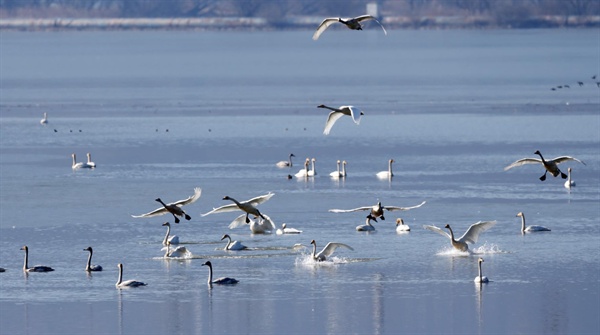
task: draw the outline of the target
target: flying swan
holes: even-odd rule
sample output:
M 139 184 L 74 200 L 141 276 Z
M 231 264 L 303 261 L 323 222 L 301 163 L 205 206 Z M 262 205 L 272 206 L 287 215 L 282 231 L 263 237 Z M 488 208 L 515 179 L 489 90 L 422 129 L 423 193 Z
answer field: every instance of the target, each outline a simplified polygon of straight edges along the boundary
M 93 250 L 91 246 L 84 249 L 82 250 L 84 251 L 88 251 L 89 253 L 88 259 L 86 265 L 85 271 L 89 272 L 93 272 L 102 271 L 102 266 L 98 265 L 92 265 L 91 263 L 93 252 Z
M 538 225 L 531 225 L 526 227 L 525 218 L 525 216 L 523 212 L 518 212 L 520 213 L 517 213 L 516 217 L 521 217 L 521 233 L 526 234 L 524 233 L 538 232 L 547 231 L 551 231 L 551 229 Z
M 24 246 L 19 249 L 25 251 L 25 255 L 24 262 L 23 270 L 27 272 L 47 272 L 54 271 L 54 269 L 50 267 L 41 265 L 37 265 L 32 267 L 28 267 L 28 246 Z
M 359 211 L 369 211 L 373 218 L 381 218 L 381 220 L 385 220 L 384 214 L 384 210 L 391 211 L 405 211 L 421 207 L 423 205 L 427 202 L 424 201 L 418 205 L 409 207 L 405 207 L 389 206 L 385 207 L 379 202 L 373 206 L 368 206 L 360 207 L 352 209 L 345 210 L 341 209 L 330 209 L 329 212 L 338 213 L 343 213 Z
M 122 281 L 123 268 L 123 264 L 119 263 L 118 266 L 119 271 L 118 280 L 115 285 L 118 288 L 125 288 L 143 286 L 148 285 L 145 283 L 134 280 L 132 280 Z
M 322 104 L 316 107 L 319 108 L 323 108 L 331 110 L 327 119 L 325 127 L 323 134 L 328 135 L 336 121 L 344 115 L 351 116 L 353 120 L 357 125 L 360 124 L 360 117 L 365 114 L 359 109 L 353 106 L 341 106 L 337 108 L 330 107 Z
M 219 213 L 229 212 L 234 211 L 241 210 L 246 213 L 245 218 L 246 223 L 250 223 L 250 219 L 247 216 L 251 214 L 255 217 L 260 217 L 265 220 L 266 219 L 255 206 L 263 203 L 270 199 L 275 193 L 268 193 L 268 194 L 260 196 L 244 201 L 240 202 L 228 196 L 224 196 L 223 200 L 228 200 L 233 201 L 233 204 L 226 205 L 216 208 L 206 213 L 202 214 L 203 217 L 210 214 Z
M 562 172 L 558 167 L 558 164 L 568 161 L 576 161 L 585 165 L 587 165 L 582 161 L 570 156 L 560 156 L 555 158 L 551 160 L 545 160 L 538 149 L 534 154 L 540 155 L 540 159 L 536 158 L 524 158 L 520 159 L 505 167 L 504 171 L 511 169 L 511 168 L 527 164 L 542 164 L 545 169 L 544 175 L 539 178 L 542 181 L 546 180 L 546 175 L 549 171 L 553 177 L 557 177 L 560 174 L 563 179 L 567 179 L 567 175 Z
M 422 226 L 426 229 L 433 231 L 449 238 L 453 247 L 458 250 L 463 252 L 468 251 L 468 243 L 473 244 L 477 242 L 479 234 L 487 230 L 493 226 L 498 222 L 495 221 L 479 221 L 479 222 L 472 224 L 462 236 L 458 239 L 454 239 L 454 234 L 449 224 L 444 225 L 451 232 L 449 234 L 440 228 L 436 227 L 437 226 L 426 225 Z
M 316 253 L 316 249 L 317 249 L 315 240 L 312 240 L 311 243 L 313 246 L 312 257 L 315 261 L 320 262 L 325 261 L 328 257 L 332 255 L 333 253 L 338 247 L 342 247 L 346 248 L 350 250 L 354 250 L 353 248 L 347 245 L 342 243 L 330 242 L 318 253 Z
M 239 281 L 233 278 L 225 277 L 223 277 L 213 280 L 213 272 L 212 265 L 210 261 L 206 261 L 206 262 L 201 265 L 204 266 L 208 266 L 209 270 L 209 274 L 207 283 L 209 287 L 212 287 L 212 284 L 225 285 L 233 285 L 238 283 Z
M 194 203 L 196 201 L 200 198 L 201 194 L 201 188 L 197 187 L 194 190 L 194 195 L 182 200 L 177 201 L 172 203 L 166 204 L 159 198 L 155 199 L 155 201 L 159 202 L 164 206 L 147 213 L 136 216 L 132 215 L 133 218 L 151 217 L 163 215 L 168 213 L 172 214 L 175 220 L 175 224 L 181 222 L 177 216 L 184 217 L 188 220 L 192 218 L 180 208 L 183 206 Z
M 481 258 L 479 258 L 478 261 L 478 275 L 474 280 L 475 283 L 488 283 L 489 281 L 489 279 L 485 276 L 482 275 L 482 262 L 484 262 L 485 261 Z
M 324 31 L 331 25 L 338 22 L 343 24 L 347 27 L 352 30 L 363 30 L 360 22 L 367 20 L 373 20 L 379 24 L 383 30 L 385 35 L 387 35 L 385 28 L 381 24 L 376 18 L 370 15 L 363 15 L 353 18 L 348 18 L 344 19 L 340 18 L 328 18 L 324 19 L 317 29 L 313 35 L 312 39 L 317 40 Z

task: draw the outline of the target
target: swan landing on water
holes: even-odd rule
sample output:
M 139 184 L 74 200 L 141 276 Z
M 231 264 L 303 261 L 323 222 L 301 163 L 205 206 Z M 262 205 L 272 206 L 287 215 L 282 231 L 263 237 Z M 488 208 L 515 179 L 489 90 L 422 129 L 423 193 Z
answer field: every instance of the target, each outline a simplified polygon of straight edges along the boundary
M 163 215 L 168 213 L 172 214 L 175 220 L 175 224 L 181 222 L 177 216 L 186 218 L 186 220 L 190 220 L 191 218 L 188 214 L 183 211 L 181 207 L 185 205 L 191 204 L 197 201 L 201 196 L 201 188 L 195 187 L 193 195 L 185 199 L 177 201 L 172 203 L 166 204 L 159 198 L 155 200 L 160 203 L 164 206 L 147 213 L 139 215 L 132 215 L 133 218 L 151 217 Z
M 463 235 L 459 239 L 455 239 L 452 229 L 449 224 L 445 224 L 445 228 L 449 230 L 450 234 L 439 228 L 435 226 L 427 225 L 423 225 L 424 228 L 435 232 L 450 239 L 452 246 L 456 249 L 464 252 L 468 251 L 468 243 L 473 244 L 477 242 L 479 235 L 493 226 L 498 222 L 494 221 L 479 221 L 479 222 L 472 224 Z
M 520 159 L 505 167 L 504 170 L 506 171 L 514 167 L 515 167 L 527 164 L 542 164 L 545 169 L 544 175 L 538 178 L 542 181 L 545 181 L 547 173 L 550 172 L 553 177 L 556 177 L 560 174 L 563 179 L 567 179 L 568 176 L 564 173 L 558 168 L 558 164 L 568 161 L 576 161 L 585 165 L 587 165 L 584 162 L 576 158 L 568 156 L 560 156 L 550 160 L 545 160 L 538 149 L 534 154 L 540 155 L 540 159 L 536 158 L 524 158 Z
M 315 239 L 310 242 L 313 246 L 312 257 L 312 259 L 318 262 L 326 261 L 327 257 L 328 257 L 332 255 L 335 250 L 339 247 L 343 247 L 348 249 L 350 250 L 354 250 L 353 248 L 345 244 L 341 243 L 334 242 L 330 242 L 318 253 L 316 252 L 317 248 Z

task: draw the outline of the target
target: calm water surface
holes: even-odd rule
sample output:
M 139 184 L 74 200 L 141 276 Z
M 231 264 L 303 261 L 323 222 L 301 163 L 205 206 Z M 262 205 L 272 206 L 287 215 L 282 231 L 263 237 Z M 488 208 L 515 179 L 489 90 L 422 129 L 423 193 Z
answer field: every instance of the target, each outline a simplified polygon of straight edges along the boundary
M 0 332 L 4 334 L 327 333 L 362 334 L 428 333 L 600 333 L 600 102 L 600 91 L 590 77 L 600 73 L 599 36 L 596 30 L 392 32 L 386 37 L 375 30 L 356 32 L 340 30 L 313 42 L 309 32 L 229 33 L 153 32 L 2 33 L 0 55 L 0 268 Z M 276 222 L 303 230 L 302 235 L 253 235 L 246 226 L 230 230 L 227 226 L 239 213 L 201 214 L 226 203 L 224 195 L 243 200 L 269 192 L 276 195 L 259 208 Z M 172 227 L 193 256 L 190 260 L 165 260 L 161 250 L 166 216 L 138 220 L 131 217 L 157 208 L 156 196 L 170 202 L 192 195 L 194 187 L 202 187 L 202 198 L 185 209 L 193 218 Z M 503 172 L 503 167 L 519 158 L 532 157 L 536 149 L 549 158 L 569 154 L 587 163 L 566 162 L 560 168 L 572 167 L 577 186 L 568 191 L 559 177 L 540 182 L 542 167 L 530 165 Z M 465 255 L 451 250 L 447 239 L 422 228 L 424 224 L 451 225 L 459 235 L 479 220 L 498 220 Z M 388 212 L 372 234 L 354 230 L 366 220 L 363 212 L 336 214 L 327 210 L 372 206 L 379 201 L 388 206 L 411 206 L 427 200 L 423 207 L 405 212 Z M 366 112 L 359 127 L 342 117 L 327 137 L 322 134 L 327 112 L 314 107 L 322 103 L 334 106 L 354 104 Z M 331 261 L 316 265 L 308 257 L 312 238 L 322 248 L 329 240 L 349 244 L 354 250 L 338 249 Z M 212 260 L 216 276 L 236 277 L 238 286 L 207 288 L 205 260 Z M 148 282 L 146 287 L 124 290 L 114 288 L 118 263 L 124 263 L 126 278 Z M 316 157 L 318 176 L 308 180 L 285 177 L 298 171 L 306 157 Z M 30 247 L 30 264 L 52 265 L 54 273 L 22 273 L 24 244 Z M 552 232 L 521 236 L 519 212 L 525 212 L 527 223 L 548 226 Z M 73 151 L 81 162 L 90 151 L 98 168 L 73 172 L 69 166 Z M 225 232 L 251 248 L 243 252 L 224 251 L 220 238 Z M 86 246 L 94 246 L 94 263 L 104 266 L 104 272 L 85 274 Z M 346 180 L 329 179 L 338 159 L 348 161 Z M 475 286 L 478 256 L 484 258 L 483 269 L 492 282 Z M 374 174 L 387 168 L 389 158 L 395 159 L 393 180 L 378 180 Z M 292 169 L 277 169 L 274 164 L 292 152 L 296 155 Z M 393 222 L 400 217 L 412 228 L 410 233 L 396 234 Z M 49 124 L 39 124 L 43 111 L 49 113 Z M 566 84 L 572 88 L 553 91 L 549 88 Z

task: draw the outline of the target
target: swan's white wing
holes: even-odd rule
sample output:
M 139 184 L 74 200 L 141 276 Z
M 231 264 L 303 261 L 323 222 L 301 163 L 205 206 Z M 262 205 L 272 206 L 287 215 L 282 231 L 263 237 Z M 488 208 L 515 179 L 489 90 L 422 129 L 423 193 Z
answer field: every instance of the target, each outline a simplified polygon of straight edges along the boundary
M 334 23 L 339 22 L 339 18 L 328 18 L 324 19 L 317 29 L 313 35 L 312 39 L 315 40 L 317 40 L 320 36 L 330 25 Z
M 423 229 L 424 228 L 437 233 L 446 237 L 450 239 L 451 238 L 450 234 L 438 227 L 430 225 L 423 225 Z
M 246 216 L 246 214 L 244 213 L 237 217 L 230 223 L 228 227 L 231 229 L 234 229 L 242 226 L 246 224 L 245 220 Z
M 527 164 L 542 164 L 542 163 L 541 159 L 535 158 L 524 158 L 516 161 L 509 165 L 504 168 L 504 171 L 511 169 L 511 168 Z
M 586 165 L 583 161 L 580 160 L 573 157 L 567 156 L 561 156 L 553 159 L 553 160 L 556 164 L 561 163 L 572 160 L 583 164 Z
M 370 15 L 364 15 L 360 16 L 355 18 L 355 19 L 360 22 L 366 20 L 372 20 L 379 24 L 384 32 L 385 35 L 387 35 L 387 32 L 382 24 L 374 17 Z
M 262 223 L 264 225 L 270 226 L 270 230 L 276 230 L 276 226 L 275 224 L 270 217 L 263 213 L 261 213 L 265 218 Z M 260 217 L 259 219 L 261 219 Z
M 169 212 L 164 207 L 160 207 L 162 208 L 159 208 L 147 213 L 139 215 L 130 215 L 134 218 L 151 217 L 163 215 Z
M 329 242 L 323 249 L 319 254 L 328 257 L 339 247 L 343 247 L 351 250 L 355 250 L 353 248 L 343 243 Z
M 341 112 L 336 111 L 332 111 L 329 115 L 327 120 L 326 123 L 325 128 L 323 133 L 326 135 L 328 135 L 329 134 L 331 129 L 337 120 L 343 116 L 344 114 Z
M 364 210 L 370 210 L 374 207 L 370 206 L 364 206 L 366 207 L 362 207 L 351 209 L 346 210 L 340 209 L 330 209 L 329 212 L 338 213 L 343 213 L 359 211 Z
M 270 199 L 274 194 L 275 193 L 270 193 L 256 197 L 253 198 L 246 201 L 242 202 L 243 204 L 247 203 L 250 204 L 255 207 L 258 205 L 263 203 Z
M 389 211 L 396 211 L 394 210 L 404 211 L 421 207 L 423 205 L 427 202 L 425 201 L 424 201 L 418 205 L 409 207 L 402 207 L 390 206 L 386 206 L 383 208 Z
M 193 203 L 199 199 L 201 195 L 201 188 L 197 187 L 194 190 L 194 195 L 191 196 L 185 199 L 174 202 L 168 205 L 176 205 L 180 207 L 184 205 L 190 204 Z
M 231 203 L 233 204 L 230 204 L 222 206 L 215 208 L 214 209 L 206 213 L 200 215 L 202 216 L 206 216 L 210 214 L 219 213 L 230 212 L 238 210 L 240 210 L 235 203 Z
M 472 244 L 477 242 L 479 234 L 487 230 L 493 226 L 498 222 L 496 221 L 479 221 L 479 222 L 472 224 L 465 233 L 456 241 L 465 242 L 472 243 Z
M 353 120 L 357 125 L 360 124 L 361 115 L 362 111 L 359 109 L 353 106 L 344 106 L 339 109 L 341 109 L 345 107 L 350 111 L 351 116 Z

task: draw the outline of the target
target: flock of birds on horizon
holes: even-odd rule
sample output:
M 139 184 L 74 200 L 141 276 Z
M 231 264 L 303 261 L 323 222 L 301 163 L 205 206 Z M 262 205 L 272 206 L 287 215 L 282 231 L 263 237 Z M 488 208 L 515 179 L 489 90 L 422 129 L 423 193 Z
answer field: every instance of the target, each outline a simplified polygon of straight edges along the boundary
M 227 212 L 242 211 L 243 213 L 232 221 L 229 227 L 231 229 L 245 225 L 249 225 L 251 232 L 256 234 L 273 232 L 275 229 L 277 234 L 301 234 L 301 230 L 287 227 L 285 222 L 279 230 L 269 216 L 261 212 L 257 207 L 271 198 L 275 193 L 269 193 L 243 201 L 239 201 L 229 196 L 222 198 L 233 203 L 214 208 L 201 216 Z M 480 221 L 471 225 L 462 236 L 456 238 L 450 224 L 445 224 L 444 229 L 430 225 L 422 225 L 425 229 L 435 232 L 449 239 L 452 247 L 460 252 L 469 252 L 469 244 L 475 244 L 480 234 L 494 226 L 497 221 Z M 539 179 L 545 182 L 548 171 L 553 177 L 559 176 L 567 180 L 564 185 L 568 189 L 576 185 L 571 178 L 571 170 L 569 166 L 567 175 L 559 169 L 558 164 L 573 160 L 586 165 L 582 160 L 569 156 L 561 156 L 546 161 L 539 150 L 534 153 L 541 158 L 522 158 L 505 167 L 504 171 L 527 164 L 541 164 L 544 168 L 544 173 Z M 162 206 L 142 215 L 132 215 L 133 218 L 146 218 L 171 214 L 176 224 L 183 218 L 191 221 L 191 216 L 183 210 L 183 206 L 196 202 L 201 197 L 201 189 L 197 187 L 192 195 L 185 199 L 169 203 L 163 202 L 161 198 L 154 199 Z M 385 211 L 405 211 L 421 207 L 427 202 L 423 202 L 417 205 L 408 207 L 384 206 L 379 202 L 373 206 L 366 206 L 350 209 L 329 209 L 334 213 L 342 213 L 368 211 L 365 224 L 356 227 L 356 231 L 371 231 L 376 230 L 370 221 L 385 220 Z M 335 23 L 340 23 L 352 30 L 362 30 L 361 21 L 372 20 L 380 25 L 387 36 L 387 31 L 376 18 L 370 15 L 363 15 L 353 18 L 327 18 L 319 25 L 312 38 L 316 41 L 328 27 Z M 337 108 L 321 105 L 316 107 L 330 110 L 323 133 L 328 135 L 336 121 L 344 115 L 349 116 L 358 125 L 364 112 L 353 106 L 341 106 Z M 181 244 L 177 235 L 171 235 L 171 224 L 167 222 L 161 224 L 168 229 L 162 242 L 165 258 L 184 258 L 192 254 Z M 345 243 L 330 242 L 318 253 L 315 239 L 310 242 L 313 247 L 311 257 L 316 262 L 326 261 L 338 247 L 355 250 Z M 211 261 L 207 261 L 201 265 L 209 267 L 208 284 L 210 288 L 214 284 L 227 285 L 236 284 L 240 281 L 233 278 L 223 277 L 213 280 L 213 270 Z M 303 167 L 294 176 L 298 178 L 308 178 L 316 176 L 315 159 L 306 158 Z M 123 263 L 117 265 L 119 272 L 116 287 L 121 288 L 144 286 L 148 284 L 135 280 L 123 280 Z M 29 250 L 26 245 L 21 248 L 25 253 L 23 272 L 46 272 L 55 271 L 51 267 L 40 265 L 28 267 Z M 95 169 L 96 165 L 91 159 L 91 155 L 87 152 L 87 162 L 77 162 L 75 153 L 72 153 L 72 170 Z M 526 226 L 524 213 L 519 212 L 516 216 L 521 218 L 521 233 L 551 231 L 546 227 L 535 225 Z M 233 241 L 228 234 L 224 234 L 220 240 L 227 240 L 224 250 L 236 251 L 249 249 L 239 241 Z M 347 178 L 346 161 L 337 160 L 337 170 L 330 173 L 330 178 Z M 85 270 L 89 272 L 102 271 L 102 266 L 92 264 L 93 247 L 88 247 L 82 250 L 89 252 Z M 393 158 L 388 163 L 388 169 L 377 173 L 377 178 L 390 179 L 394 176 L 392 169 Z M 490 280 L 482 274 L 482 259 L 478 257 L 478 276 L 473 280 L 477 283 L 486 283 Z M 408 232 L 411 228 L 400 218 L 396 218 L 396 232 Z M 292 168 L 294 154 L 290 154 L 287 160 L 276 163 L 278 168 Z M 48 124 L 47 112 L 40 122 L 43 126 Z M 569 87 L 567 84 L 556 88 Z M 578 82 L 579 86 L 583 86 L 583 82 Z M 0 267 L 0 273 L 6 270 Z M 600 88 L 600 83 L 596 83 Z

